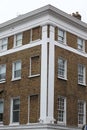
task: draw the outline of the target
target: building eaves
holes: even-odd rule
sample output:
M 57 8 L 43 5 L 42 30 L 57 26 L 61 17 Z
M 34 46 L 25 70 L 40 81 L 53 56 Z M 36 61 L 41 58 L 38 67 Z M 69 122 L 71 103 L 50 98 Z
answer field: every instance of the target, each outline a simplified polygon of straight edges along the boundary
M 8 27 L 6 26 L 15 25 L 13 24 L 17 25 L 16 24 L 25 20 L 30 17 L 34 18 L 32 17 L 37 16 L 39 15 L 39 16 L 43 13 L 49 12 L 49 11 L 56 15 L 57 16 L 59 16 L 64 19 L 70 23 L 74 25 L 82 28 L 87 31 L 87 24 L 83 22 L 82 21 L 77 19 L 78 18 L 75 18 L 69 14 L 68 14 L 64 12 L 49 4 L 50 5 L 47 5 L 43 7 L 37 9 L 28 13 L 21 15 L 20 15 L 17 17 L 8 21 L 1 24 L 0 25 L 0 29 L 3 28 Z

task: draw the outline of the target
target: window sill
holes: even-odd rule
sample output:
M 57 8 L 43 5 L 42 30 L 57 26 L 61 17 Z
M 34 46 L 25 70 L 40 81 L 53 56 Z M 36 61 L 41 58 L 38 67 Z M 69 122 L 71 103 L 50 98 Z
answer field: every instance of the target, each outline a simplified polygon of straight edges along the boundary
M 67 78 L 59 77 L 57 77 L 58 79 L 67 81 Z
M 6 49 L 4 50 L 0 50 L 0 53 L 2 53 L 8 50 Z
M 19 121 L 18 123 L 10 123 L 9 126 L 18 126 L 19 125 Z
M 39 77 L 40 75 L 41 74 L 38 74 L 34 75 L 30 75 L 29 78 Z
M 81 128 L 82 128 L 84 124 L 78 124 L 78 127 Z
M 0 83 L 1 84 L 7 82 L 5 80 L 1 80 Z
M 21 76 L 20 78 L 14 78 L 10 81 L 14 81 L 21 80 Z
M 22 44 L 18 46 L 14 46 L 13 49 L 14 49 L 18 48 L 22 46 Z
M 1 123 L 0 121 L 0 126 L 4 126 L 2 121 Z
M 59 42 L 57 43 L 67 46 L 67 43 L 65 42 L 56 41 Z
M 76 49 L 80 52 L 86 54 L 85 50 Z
M 62 126 L 66 126 L 66 123 L 57 121 L 57 124 Z
M 86 87 L 86 84 L 82 83 L 78 83 L 78 85 Z

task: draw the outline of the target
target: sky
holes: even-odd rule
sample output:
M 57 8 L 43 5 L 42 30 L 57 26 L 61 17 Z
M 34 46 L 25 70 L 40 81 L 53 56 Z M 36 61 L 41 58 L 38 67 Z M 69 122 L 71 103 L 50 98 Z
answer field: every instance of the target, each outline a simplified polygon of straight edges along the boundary
M 46 5 L 49 4 L 50 4 L 63 11 L 69 14 L 76 13 L 74 12 L 78 12 L 80 13 L 82 17 L 82 21 L 86 23 L 87 23 L 87 0 L 0 0 L 0 24 L 7 21 L 12 19 L 18 16 L 19 15 L 21 15 L 29 12 L 41 7 Z

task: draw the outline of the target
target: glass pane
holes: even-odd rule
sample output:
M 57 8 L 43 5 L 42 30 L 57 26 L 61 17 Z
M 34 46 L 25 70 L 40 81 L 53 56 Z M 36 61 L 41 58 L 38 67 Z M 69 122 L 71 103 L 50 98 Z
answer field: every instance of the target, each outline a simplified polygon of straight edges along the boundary
M 4 121 L 3 120 L 3 113 L 0 113 L 0 122 Z
M 3 113 L 3 101 L 0 101 L 0 113 Z
M 13 122 L 19 122 L 19 111 L 13 111 Z
M 13 102 L 13 110 L 19 110 L 19 108 L 20 100 L 18 99 L 14 99 Z
M 14 64 L 15 66 L 14 65 L 14 70 L 20 70 L 21 68 L 21 62 L 19 61 Z

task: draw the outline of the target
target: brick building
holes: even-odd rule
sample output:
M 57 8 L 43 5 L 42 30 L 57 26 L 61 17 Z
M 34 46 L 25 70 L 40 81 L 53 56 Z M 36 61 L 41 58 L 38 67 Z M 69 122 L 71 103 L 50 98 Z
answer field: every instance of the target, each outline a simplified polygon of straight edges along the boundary
M 77 12 L 71 15 L 64 12 L 50 5 L 46 6 L 31 12 L 17 17 L 4 23 L 0 24 L 0 130 L 44 130 L 78 130 L 82 129 L 83 125 L 87 123 L 87 108 L 86 110 L 87 102 L 87 41 L 87 24 L 81 21 L 81 15 Z

